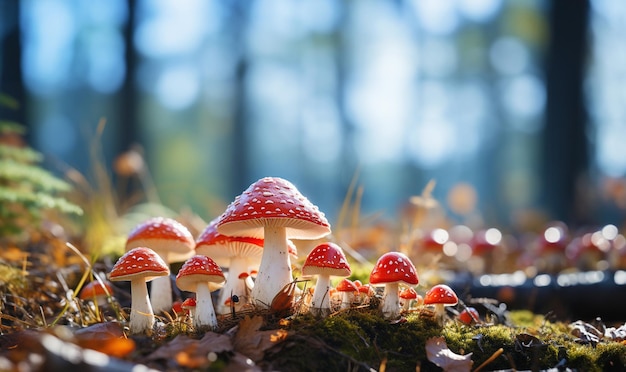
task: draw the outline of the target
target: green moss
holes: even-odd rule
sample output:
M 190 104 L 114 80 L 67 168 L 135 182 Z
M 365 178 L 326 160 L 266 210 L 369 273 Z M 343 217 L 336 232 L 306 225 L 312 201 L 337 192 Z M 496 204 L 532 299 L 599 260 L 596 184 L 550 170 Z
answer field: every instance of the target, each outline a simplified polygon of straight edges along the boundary
M 552 368 L 561 362 L 570 368 L 587 371 L 618 370 L 626 365 L 626 345 L 616 342 L 599 343 L 596 347 L 576 343 L 566 324 L 547 322 L 543 317 L 525 312 L 511 318 L 525 326 L 492 325 L 466 326 L 454 321 L 449 321 L 442 327 L 428 319 L 420 318 L 417 313 L 408 314 L 403 321 L 395 322 L 384 320 L 376 309 L 351 309 L 323 319 L 317 319 L 307 314 L 297 317 L 289 327 L 294 333 L 269 355 L 267 368 L 286 371 L 331 370 L 378 370 L 383 363 L 387 370 L 414 370 L 419 365 L 423 371 L 434 367 L 426 358 L 425 345 L 430 337 L 443 336 L 450 350 L 458 354 L 472 353 L 473 366 L 478 366 L 502 348 L 503 354 L 488 365 L 487 370 L 516 368 L 527 370 Z

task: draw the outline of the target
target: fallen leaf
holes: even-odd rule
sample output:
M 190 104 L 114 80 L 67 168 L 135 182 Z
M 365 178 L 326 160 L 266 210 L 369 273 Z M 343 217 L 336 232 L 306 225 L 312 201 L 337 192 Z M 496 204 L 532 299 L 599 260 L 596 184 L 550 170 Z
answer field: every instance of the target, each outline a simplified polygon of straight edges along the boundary
M 285 339 L 289 333 L 285 330 L 280 329 L 259 331 L 263 324 L 263 318 L 259 316 L 250 317 L 246 316 L 239 324 L 238 330 L 234 337 L 233 342 L 235 350 L 248 357 L 256 363 L 263 359 L 265 351 Z
M 232 351 L 233 347 L 230 337 L 212 332 L 208 332 L 200 339 L 194 339 L 181 334 L 146 357 L 147 361 L 152 361 L 162 359 L 175 361 L 180 367 L 195 368 L 199 368 L 207 366 L 211 363 L 210 356 L 223 352 Z
M 472 353 L 464 355 L 460 355 L 453 352 L 448 348 L 444 338 L 442 337 L 434 337 L 429 339 L 428 339 L 425 346 L 428 360 L 440 367 L 446 372 L 465 372 L 470 371 L 473 363 L 471 359 Z
M 121 325 L 116 322 L 106 322 L 102 323 L 97 323 L 88 327 L 79 330 L 74 333 L 77 344 L 82 347 L 98 351 L 113 357 L 123 358 L 135 350 L 135 342 L 131 339 L 126 338 Z

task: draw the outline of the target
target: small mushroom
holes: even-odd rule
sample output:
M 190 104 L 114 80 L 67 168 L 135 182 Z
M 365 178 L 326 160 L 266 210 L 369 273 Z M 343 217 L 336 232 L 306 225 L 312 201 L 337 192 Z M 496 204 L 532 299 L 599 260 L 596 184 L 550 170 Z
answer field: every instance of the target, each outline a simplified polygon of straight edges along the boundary
M 126 251 L 136 247 L 148 247 L 157 253 L 167 264 L 184 261 L 194 253 L 195 242 L 192 235 L 186 227 L 172 218 L 156 217 L 147 220 L 135 227 L 128 235 L 126 245 Z M 172 306 L 172 287 L 170 275 L 155 279 L 151 284 L 150 293 L 153 309 L 157 313 L 164 311 L 169 311 Z
M 82 289 L 78 297 L 82 300 L 87 301 L 91 300 L 100 307 L 106 305 L 108 297 L 112 295 L 113 288 L 108 282 L 104 281 L 93 280 L 82 288 Z
M 401 304 L 402 310 L 407 311 L 410 309 L 410 305 L 412 301 L 417 299 L 418 298 L 418 294 L 417 293 L 413 287 L 406 287 L 401 290 L 399 294 L 399 298 L 401 299 Z
M 384 317 L 388 319 L 394 319 L 400 316 L 399 293 L 399 284 L 404 283 L 410 285 L 417 285 L 419 281 L 415 267 L 408 257 L 402 253 L 398 252 L 389 252 L 382 255 L 378 260 L 370 275 L 370 283 L 374 285 L 385 284 L 381 308 Z
M 152 329 L 155 319 L 153 311 L 148 294 L 146 282 L 161 276 L 168 276 L 170 272 L 168 267 L 161 257 L 152 250 L 145 247 L 138 247 L 130 250 L 120 257 L 112 269 L 109 275 L 109 280 L 114 281 L 130 281 L 131 287 L 131 309 L 129 327 L 132 334 L 144 333 Z
M 480 317 L 478 311 L 473 307 L 467 307 L 459 314 L 458 318 L 460 322 L 466 325 L 469 325 L 474 324 L 480 322 Z
M 193 297 L 189 297 L 182 302 L 181 307 L 188 315 L 188 316 L 191 320 L 195 319 L 196 301 L 197 300 Z
M 333 276 L 347 277 L 351 274 L 351 270 L 341 247 L 334 243 L 330 242 L 318 244 L 309 254 L 302 268 L 302 274 L 306 276 L 318 275 L 317 282 L 314 291 L 310 311 L 315 315 L 327 316 L 330 312 L 330 277 Z
M 430 289 L 424 296 L 424 305 L 430 305 L 434 306 L 435 312 L 435 317 L 440 324 L 443 324 L 443 321 L 445 313 L 445 306 L 455 306 L 458 302 L 458 298 L 454 291 L 448 286 L 444 284 L 437 284 Z
M 352 281 L 346 278 L 344 278 L 338 283 L 335 290 L 341 294 L 341 302 L 340 309 L 342 310 L 350 308 L 353 302 L 354 297 L 355 293 L 358 293 L 358 289 Z
M 217 328 L 217 320 L 213 304 L 209 287 L 210 282 L 220 283 L 224 281 L 224 274 L 217 264 L 209 257 L 201 255 L 195 255 L 185 262 L 179 271 L 176 277 L 176 284 L 180 290 L 196 293 L 196 312 L 193 321 L 193 325 L 198 329 L 206 327 L 213 329 Z
M 255 284 L 251 294 L 254 303 L 258 306 L 269 307 L 277 294 L 293 280 L 290 260 L 287 239 L 316 239 L 324 237 L 331 232 L 329 223 L 322 212 L 305 197 L 301 194 L 293 184 L 281 178 L 273 177 L 265 177 L 252 184 L 228 206 L 225 212 L 221 215 L 217 224 L 217 229 L 219 233 L 232 236 L 250 236 L 264 239 L 264 245 L 262 257 Z

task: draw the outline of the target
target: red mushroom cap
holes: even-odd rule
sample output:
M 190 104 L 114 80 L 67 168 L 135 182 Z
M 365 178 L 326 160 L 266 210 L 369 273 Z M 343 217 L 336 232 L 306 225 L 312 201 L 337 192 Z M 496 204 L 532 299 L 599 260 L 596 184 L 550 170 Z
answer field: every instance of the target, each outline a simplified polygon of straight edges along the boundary
M 473 307 L 466 307 L 459 315 L 459 316 L 458 320 L 467 325 L 469 325 L 479 320 L 479 314 L 477 310 Z
M 195 244 L 193 236 L 185 226 L 173 219 L 162 217 L 155 217 L 143 222 L 134 228 L 128 235 L 126 245 L 126 250 L 138 247 L 148 247 L 164 257 L 169 257 L 169 262 L 176 262 L 185 260 L 192 255 Z
M 438 304 L 442 304 L 450 306 L 456 305 L 458 302 L 458 298 L 454 291 L 448 286 L 444 284 L 437 284 L 430 289 L 424 296 L 424 304 L 427 305 Z
M 174 313 L 178 315 L 183 314 L 184 310 L 182 306 L 182 302 L 180 301 L 175 301 L 172 305 L 172 309 Z
M 352 281 L 346 278 L 344 278 L 337 284 L 336 289 L 339 292 L 356 292 L 359 290 L 358 289 Z
M 245 272 L 243 272 L 238 275 L 238 278 L 243 280 L 244 279 L 248 278 L 249 277 L 249 273 Z
M 102 283 L 97 280 L 94 280 L 89 283 L 83 287 L 79 295 L 79 298 L 85 300 L 92 299 L 99 296 L 106 296 L 112 294 L 113 289 L 111 285 L 106 282 L 102 282 Z
M 329 224 L 323 213 L 296 189 L 294 185 L 288 181 L 275 177 L 265 177 L 252 184 L 228 206 L 225 212 L 220 216 L 217 226 L 218 232 L 227 235 L 240 235 L 256 237 L 263 237 L 265 226 L 285 227 L 288 238 L 305 239 L 316 239 L 326 236 L 331 232 Z
M 403 299 L 409 299 L 407 300 L 417 299 L 418 294 L 417 293 L 414 288 L 410 287 L 409 287 L 402 289 L 399 294 L 399 297 Z
M 196 299 L 192 297 L 189 297 L 182 302 L 181 307 L 186 310 L 197 307 L 196 306 Z
M 142 247 L 138 247 L 130 250 L 120 257 L 112 269 L 109 275 L 109 280 L 114 281 L 129 281 L 135 278 L 144 277 L 145 281 L 149 281 L 159 276 L 167 276 L 170 272 L 169 268 L 160 256 L 150 248 Z
M 196 292 L 196 284 L 199 282 L 205 282 L 222 283 L 225 279 L 223 272 L 217 264 L 209 257 L 201 255 L 195 255 L 185 262 L 180 269 L 176 277 L 176 286 L 183 291 Z
M 441 253 L 445 244 L 449 239 L 449 234 L 446 230 L 441 228 L 437 228 L 429 232 L 422 238 L 421 242 L 421 246 L 423 251 L 430 252 Z
M 367 295 L 372 295 L 374 292 L 374 290 L 370 284 L 362 284 L 364 285 L 360 286 L 357 288 L 358 292 Z
M 417 285 L 419 281 L 414 265 L 407 256 L 399 252 L 389 252 L 382 255 L 378 260 L 370 275 L 370 284 L 383 284 L 397 282 L 403 282 L 410 285 Z
M 217 223 L 218 219 L 215 219 L 209 223 L 196 240 L 195 246 L 196 254 L 199 254 L 211 257 L 218 265 L 227 267 L 231 257 L 245 257 L 254 261 L 260 262 L 262 256 L 264 240 L 260 238 L 244 236 L 229 236 L 221 234 L 217 231 Z
M 346 258 L 340 246 L 331 242 L 326 242 L 318 245 L 311 251 L 307 257 L 305 262 L 302 267 L 302 274 L 307 276 L 312 275 L 323 275 L 347 277 L 351 274 L 351 270 L 349 266 Z

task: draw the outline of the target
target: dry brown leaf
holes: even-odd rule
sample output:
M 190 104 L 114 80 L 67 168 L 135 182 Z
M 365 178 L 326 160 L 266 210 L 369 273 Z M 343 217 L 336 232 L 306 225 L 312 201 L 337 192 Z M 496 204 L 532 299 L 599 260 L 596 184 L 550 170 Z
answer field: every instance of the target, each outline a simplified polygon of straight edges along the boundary
M 169 360 L 173 360 L 182 367 L 193 368 L 201 368 L 210 364 L 209 355 L 212 353 L 217 353 L 234 350 L 230 337 L 225 335 L 211 332 L 207 332 L 201 339 L 194 339 L 181 334 L 146 357 L 147 360 L 152 361 L 162 359 Z
M 102 323 L 97 323 L 88 327 L 79 330 L 74 333 L 75 341 L 79 346 L 101 352 L 113 357 L 123 358 L 135 350 L 135 342 L 131 339 L 126 338 L 121 325 L 116 322 L 106 322 Z
M 263 359 L 265 351 L 285 339 L 289 333 L 285 330 L 280 329 L 259 331 L 263 324 L 263 318 L 259 316 L 250 317 L 246 316 L 239 324 L 238 330 L 234 337 L 233 342 L 235 350 L 248 357 L 256 363 Z
M 446 372 L 466 372 L 470 371 L 473 363 L 471 359 L 472 353 L 464 355 L 460 355 L 453 352 L 448 348 L 444 338 L 442 337 L 434 337 L 429 339 L 428 339 L 425 346 L 428 360 L 440 367 Z

